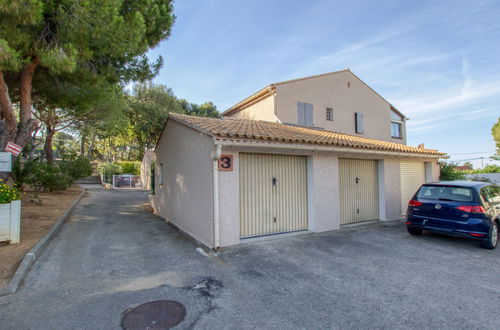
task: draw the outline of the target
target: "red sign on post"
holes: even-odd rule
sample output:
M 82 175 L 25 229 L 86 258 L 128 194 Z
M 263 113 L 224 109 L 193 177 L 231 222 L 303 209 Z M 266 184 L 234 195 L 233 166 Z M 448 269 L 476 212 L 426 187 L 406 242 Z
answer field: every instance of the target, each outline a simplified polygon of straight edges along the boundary
M 11 142 L 8 142 L 7 147 L 6 145 L 5 151 L 10 153 L 15 156 L 18 156 L 22 150 L 23 149 L 19 146 Z

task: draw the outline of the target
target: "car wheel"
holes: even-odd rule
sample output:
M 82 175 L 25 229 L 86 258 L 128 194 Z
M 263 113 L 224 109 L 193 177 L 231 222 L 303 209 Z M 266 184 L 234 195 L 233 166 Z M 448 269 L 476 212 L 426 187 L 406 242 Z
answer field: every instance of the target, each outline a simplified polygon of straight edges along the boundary
M 482 247 L 488 249 L 495 249 L 498 243 L 499 237 L 499 230 L 498 223 L 497 221 L 493 221 L 492 225 L 490 227 L 490 231 L 486 240 L 480 242 L 481 246 Z
M 414 235 L 421 235 L 423 233 L 423 229 L 412 227 L 407 227 L 407 230 L 409 234 Z

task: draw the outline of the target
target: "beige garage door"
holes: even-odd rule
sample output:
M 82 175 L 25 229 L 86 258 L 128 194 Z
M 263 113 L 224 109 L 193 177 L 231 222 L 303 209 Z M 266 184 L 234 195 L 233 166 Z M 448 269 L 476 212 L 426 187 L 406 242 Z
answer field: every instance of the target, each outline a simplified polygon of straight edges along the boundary
M 425 181 L 425 163 L 420 161 L 401 161 L 400 164 L 401 186 L 401 198 L 402 215 L 406 214 L 406 212 L 409 200 L 411 199 L 418 189 Z
M 377 161 L 371 160 L 345 159 L 339 159 L 340 204 L 341 224 L 349 224 L 379 219 L 378 199 Z
M 249 237 L 301 230 L 307 230 L 307 178 L 306 157 L 296 156 L 265 154 L 255 154 L 241 153 L 240 158 L 240 238 Z

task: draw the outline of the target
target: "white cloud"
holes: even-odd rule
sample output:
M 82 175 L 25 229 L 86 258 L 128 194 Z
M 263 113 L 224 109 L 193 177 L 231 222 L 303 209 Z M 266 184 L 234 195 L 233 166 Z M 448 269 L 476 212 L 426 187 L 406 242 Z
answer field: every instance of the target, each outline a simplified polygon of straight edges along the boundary
M 461 122 L 470 122 L 479 118 L 496 117 L 500 112 L 500 107 L 489 107 L 485 108 L 468 109 L 458 112 L 453 112 L 445 115 L 437 116 L 425 116 L 425 119 L 417 120 L 414 121 L 410 120 L 407 125 L 408 125 L 408 130 L 410 134 L 449 126 L 454 125 Z

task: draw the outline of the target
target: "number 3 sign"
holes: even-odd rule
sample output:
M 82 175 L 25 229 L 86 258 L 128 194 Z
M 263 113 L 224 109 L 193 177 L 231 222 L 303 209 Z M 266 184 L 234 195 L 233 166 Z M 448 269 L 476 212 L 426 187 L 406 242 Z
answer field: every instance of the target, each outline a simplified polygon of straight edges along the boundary
M 223 153 L 219 159 L 218 163 L 218 167 L 219 171 L 232 171 L 233 169 L 233 155 L 224 155 Z

